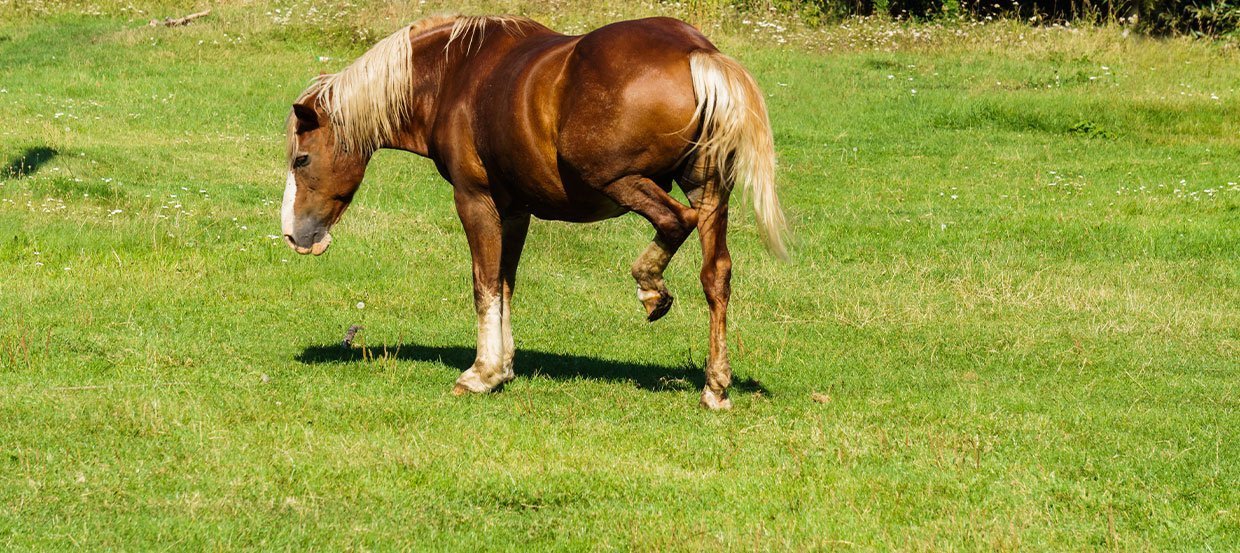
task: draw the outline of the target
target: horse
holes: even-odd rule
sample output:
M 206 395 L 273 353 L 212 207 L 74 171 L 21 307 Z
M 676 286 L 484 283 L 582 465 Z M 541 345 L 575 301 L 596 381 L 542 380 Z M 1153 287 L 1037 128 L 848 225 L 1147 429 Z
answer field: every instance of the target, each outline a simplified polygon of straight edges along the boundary
M 652 224 L 656 234 L 631 269 L 648 322 L 662 318 L 674 304 L 662 275 L 671 258 L 695 228 L 699 233 L 703 258 L 700 279 L 709 308 L 709 346 L 700 405 L 712 410 L 732 408 L 727 392 L 733 378 L 725 336 L 732 264 L 726 240 L 730 191 L 739 183 L 752 202 L 761 236 L 770 252 L 784 259 L 786 224 L 775 188 L 775 158 L 773 140 L 763 95 L 751 74 L 689 24 L 669 17 L 616 22 L 580 36 L 562 35 L 528 18 L 512 16 L 441 16 L 420 20 L 391 34 L 338 73 L 320 75 L 297 97 L 286 120 L 288 172 L 281 210 L 282 231 L 287 244 L 300 254 L 322 255 L 333 241 L 330 232 L 354 197 L 373 153 L 380 148 L 404 150 L 431 159 L 442 177 L 452 185 L 454 202 L 472 257 L 477 346 L 475 362 L 456 379 L 452 394 L 487 393 L 513 379 L 514 344 L 510 323 L 510 307 L 519 262 L 531 218 L 590 223 L 634 211 Z M 688 207 L 670 195 L 674 182 L 687 197 Z

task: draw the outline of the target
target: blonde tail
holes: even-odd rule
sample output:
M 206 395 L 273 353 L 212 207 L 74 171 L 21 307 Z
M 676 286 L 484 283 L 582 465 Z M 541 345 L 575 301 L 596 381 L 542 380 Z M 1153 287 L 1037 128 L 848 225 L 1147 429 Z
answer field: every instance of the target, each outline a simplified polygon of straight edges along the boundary
M 753 78 L 738 62 L 719 52 L 697 51 L 690 54 L 689 61 L 697 105 L 695 120 L 700 122 L 701 133 L 693 152 L 721 177 L 708 182 L 720 182 L 731 190 L 737 182 L 742 184 L 755 210 L 759 231 L 769 251 L 782 260 L 788 257 L 784 241 L 787 225 L 775 188 L 775 157 L 772 134 L 763 95 Z

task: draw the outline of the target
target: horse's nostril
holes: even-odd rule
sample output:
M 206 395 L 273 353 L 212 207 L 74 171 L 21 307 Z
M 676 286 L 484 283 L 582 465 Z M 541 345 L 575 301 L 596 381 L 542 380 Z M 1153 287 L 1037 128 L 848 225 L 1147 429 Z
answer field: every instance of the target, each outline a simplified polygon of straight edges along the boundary
M 284 238 L 287 244 L 291 247 L 292 247 L 296 248 L 296 244 L 291 235 L 285 233 Z

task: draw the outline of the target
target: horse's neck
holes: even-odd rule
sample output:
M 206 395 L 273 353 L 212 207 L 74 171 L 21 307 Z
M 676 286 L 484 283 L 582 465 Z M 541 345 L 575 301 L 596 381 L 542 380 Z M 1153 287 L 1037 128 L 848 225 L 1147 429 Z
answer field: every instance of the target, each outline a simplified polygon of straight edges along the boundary
M 495 22 L 491 27 L 476 27 L 454 36 L 452 23 L 412 38 L 414 77 L 421 80 L 415 88 L 414 111 L 392 143 L 383 146 L 412 152 L 424 157 L 428 156 L 429 134 L 434 125 L 439 106 L 439 98 L 445 89 L 445 80 L 452 79 L 461 71 L 469 71 L 471 59 L 481 55 L 493 55 L 496 48 L 513 47 L 511 36 Z M 526 30 L 531 33 L 550 30 L 539 26 Z M 514 24 L 529 25 L 529 21 Z
M 411 38 L 413 50 L 411 64 L 414 68 L 411 78 L 418 80 L 411 93 L 417 96 L 412 101 L 413 108 L 395 135 L 381 145 L 382 148 L 404 150 L 426 157 L 428 153 L 428 132 L 433 120 L 436 92 L 440 87 L 443 73 L 434 66 L 436 51 L 442 57 L 442 45 L 446 42 L 448 34 L 435 32 L 443 35 L 441 40 L 435 40 L 436 37 L 422 36 Z M 439 42 L 439 47 L 435 48 L 435 42 Z
M 411 38 L 413 51 L 411 63 L 414 68 L 414 78 L 420 80 L 414 88 L 414 110 L 392 142 L 382 147 L 408 151 L 424 157 L 428 156 L 429 134 L 434 125 L 440 95 L 446 76 L 466 62 L 468 57 L 482 47 L 482 43 L 473 43 L 468 53 L 459 42 L 463 39 L 467 45 L 469 37 L 451 37 L 453 24 L 449 24 Z

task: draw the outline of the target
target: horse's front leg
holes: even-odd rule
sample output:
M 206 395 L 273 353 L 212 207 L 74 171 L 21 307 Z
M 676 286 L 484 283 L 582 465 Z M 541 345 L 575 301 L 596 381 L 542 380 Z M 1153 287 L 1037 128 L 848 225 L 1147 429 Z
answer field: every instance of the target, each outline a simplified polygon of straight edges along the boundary
M 493 199 L 484 192 L 457 187 L 454 196 L 458 213 L 464 228 L 472 256 L 474 296 L 477 319 L 477 348 L 475 362 L 457 380 L 452 392 L 457 396 L 468 392 L 483 393 L 488 392 L 514 377 L 510 363 L 505 363 L 504 315 L 505 305 L 502 279 L 503 225 Z
M 515 354 L 515 344 L 513 338 L 510 318 L 512 299 L 518 265 L 528 231 L 530 214 L 513 214 L 504 218 L 502 222 L 501 278 L 503 307 L 501 320 L 503 347 L 502 364 L 505 374 L 513 375 L 513 362 Z

